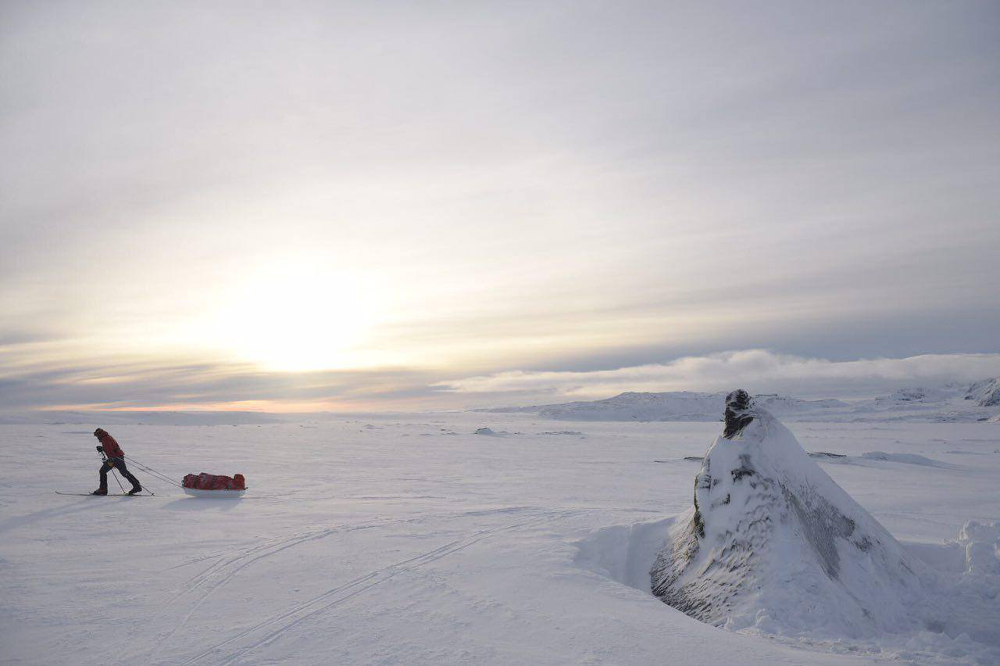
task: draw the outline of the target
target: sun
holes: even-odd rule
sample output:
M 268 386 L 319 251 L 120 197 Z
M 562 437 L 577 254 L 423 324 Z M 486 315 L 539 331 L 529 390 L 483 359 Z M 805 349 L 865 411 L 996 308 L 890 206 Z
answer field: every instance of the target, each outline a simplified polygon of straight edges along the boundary
M 358 367 L 363 345 L 376 323 L 377 294 L 371 283 L 362 276 L 287 262 L 258 271 L 238 285 L 237 294 L 220 319 L 224 344 L 239 361 L 252 363 L 264 370 L 296 372 Z

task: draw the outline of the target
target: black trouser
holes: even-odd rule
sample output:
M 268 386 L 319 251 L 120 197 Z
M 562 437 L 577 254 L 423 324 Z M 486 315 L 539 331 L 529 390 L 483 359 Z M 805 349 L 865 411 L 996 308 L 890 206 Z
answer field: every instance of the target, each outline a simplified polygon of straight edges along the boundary
M 109 471 L 113 468 L 117 469 L 121 474 L 125 478 L 132 484 L 132 488 L 136 490 L 141 490 L 141 486 L 139 482 L 128 470 L 123 458 L 109 458 L 102 466 L 99 471 L 100 479 L 100 485 L 99 490 L 107 492 L 107 476 Z

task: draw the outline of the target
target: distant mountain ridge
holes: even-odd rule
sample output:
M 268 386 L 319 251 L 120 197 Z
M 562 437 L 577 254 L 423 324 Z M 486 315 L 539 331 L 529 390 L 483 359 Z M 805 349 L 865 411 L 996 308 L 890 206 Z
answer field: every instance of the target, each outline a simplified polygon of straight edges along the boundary
M 940 387 L 899 389 L 889 394 L 870 399 L 849 400 L 831 399 L 805 399 L 775 394 L 761 394 L 755 397 L 755 404 L 788 420 L 873 421 L 988 421 L 1000 416 L 996 407 L 1000 407 L 1000 377 L 977 382 L 971 385 L 953 383 Z M 521 407 L 508 407 L 474 410 L 495 413 L 533 413 L 542 418 L 583 421 L 717 421 L 725 398 L 725 393 L 679 392 L 625 392 L 607 399 Z

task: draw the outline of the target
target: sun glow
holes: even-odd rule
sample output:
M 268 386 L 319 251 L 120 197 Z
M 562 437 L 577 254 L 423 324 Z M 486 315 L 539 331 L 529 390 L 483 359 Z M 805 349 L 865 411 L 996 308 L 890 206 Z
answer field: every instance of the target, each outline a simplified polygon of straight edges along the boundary
M 218 321 L 223 342 L 238 360 L 252 363 L 270 371 L 311 371 L 360 367 L 371 357 L 360 349 L 377 322 L 376 304 L 380 302 L 376 287 L 362 276 L 287 263 L 258 271 L 239 286 L 232 305 Z

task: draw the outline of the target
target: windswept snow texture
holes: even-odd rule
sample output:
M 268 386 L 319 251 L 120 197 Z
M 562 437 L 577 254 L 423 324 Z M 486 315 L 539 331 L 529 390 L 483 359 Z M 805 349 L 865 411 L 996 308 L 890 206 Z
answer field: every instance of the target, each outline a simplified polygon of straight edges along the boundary
M 809 400 L 773 394 L 755 395 L 755 404 L 786 420 L 798 421 L 859 422 L 911 421 L 915 422 L 996 421 L 1000 413 L 1000 379 L 990 379 L 970 385 L 951 384 L 941 387 L 900 389 L 884 396 L 854 400 L 824 399 Z M 608 399 L 539 406 L 480 410 L 495 413 L 531 413 L 543 418 L 576 421 L 680 421 L 699 422 L 718 421 L 725 393 L 667 392 L 660 393 L 626 392 Z
M 910 634 L 929 631 L 983 643 L 982 652 L 1000 658 L 1000 600 L 995 592 L 1000 581 L 997 555 L 1000 523 L 966 523 L 960 537 L 970 553 L 966 568 L 980 589 L 942 581 L 922 559 L 910 556 L 890 533 L 826 474 L 782 424 L 765 409 L 739 401 L 738 391 L 727 398 L 726 432 L 713 443 L 695 480 L 694 505 L 674 525 L 650 572 L 652 591 L 666 603 L 701 621 L 734 630 L 752 628 L 767 634 L 819 640 L 874 640 L 889 634 Z M 933 461 L 916 454 L 878 452 L 864 457 L 925 465 Z
M 221 664 L 257 665 L 396 664 L 409 666 L 463 664 L 855 664 L 896 659 L 919 663 L 999 663 L 996 647 L 972 634 L 953 637 L 937 628 L 859 639 L 788 636 L 753 625 L 735 632 L 717 630 L 662 603 L 652 595 L 649 572 L 680 513 L 691 506 L 692 479 L 706 446 L 720 431 L 721 423 L 560 422 L 528 414 L 479 413 L 296 417 L 298 421 L 248 425 L 0 425 L 0 664 L 57 666 Z M 1000 516 L 1000 428 L 990 423 L 798 423 L 794 433 L 810 450 L 842 453 L 860 464 L 818 463 L 900 541 L 907 559 L 922 559 L 933 572 L 926 598 L 942 601 L 942 616 L 981 615 L 984 634 L 995 630 L 997 595 L 995 570 L 996 521 Z M 91 433 L 96 426 L 106 426 L 130 456 L 178 479 L 191 470 L 235 469 L 245 474 L 251 488 L 241 500 L 194 499 L 132 467 L 157 497 L 125 498 L 66 497 L 51 491 L 93 491 L 100 462 Z M 926 466 L 860 458 L 869 451 L 917 454 L 949 466 Z M 481 427 L 510 434 L 502 439 L 472 434 Z

